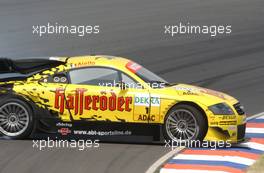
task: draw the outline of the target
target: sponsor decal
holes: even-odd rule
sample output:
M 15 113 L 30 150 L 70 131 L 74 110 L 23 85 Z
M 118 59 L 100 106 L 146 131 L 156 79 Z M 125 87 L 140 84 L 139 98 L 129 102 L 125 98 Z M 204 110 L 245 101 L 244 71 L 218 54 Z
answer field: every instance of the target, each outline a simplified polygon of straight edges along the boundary
M 226 100 L 226 99 L 223 93 L 208 89 L 206 89 L 202 88 L 201 91 L 203 93 L 214 96 L 218 97 L 222 99 Z
M 160 106 L 160 97 L 158 96 L 151 96 L 151 97 L 147 94 L 139 94 L 135 95 L 135 105 L 138 106 Z
M 183 95 L 197 95 L 199 94 L 194 92 L 187 90 L 189 91 L 183 92 Z
M 83 115 L 84 110 L 93 110 L 98 111 L 96 110 L 104 111 L 108 110 L 113 111 L 118 111 L 122 112 L 124 111 L 131 112 L 132 97 L 117 97 L 115 93 L 111 92 L 111 96 L 109 97 L 108 97 L 104 95 L 87 95 L 84 93 L 88 90 L 82 88 L 78 88 L 76 89 L 74 94 L 68 93 L 70 94 L 65 95 L 65 90 L 61 88 L 57 88 L 55 92 L 55 100 L 54 107 L 59 110 L 59 111 L 62 115 L 65 109 L 75 110 L 74 111 L 75 115 L 80 114 L 78 115 Z
M 138 117 L 138 121 L 153 121 L 154 123 L 155 119 L 155 115 L 139 115 Z
M 218 122 L 211 122 L 210 125 L 213 126 L 217 126 L 218 124 Z
M 68 128 L 61 128 L 57 131 L 62 135 L 65 136 L 71 133 L 71 130 Z
M 177 90 L 182 91 L 186 91 L 182 94 L 185 95 L 197 95 L 199 94 L 195 92 L 200 92 L 206 94 L 218 97 L 222 99 L 226 100 L 225 95 L 223 93 L 216 91 L 204 88 L 198 87 L 192 88 L 177 86 L 175 87 L 173 87 Z
M 193 92 L 198 90 L 194 88 L 180 87 L 182 86 L 175 86 L 174 88 L 177 90 L 181 91 L 185 91 L 190 92 L 188 91 L 192 92 L 191 91 Z
M 222 125 L 237 125 L 237 121 L 220 121 L 219 123 L 220 127 Z
M 225 115 L 221 118 L 224 120 L 231 120 L 229 119 L 233 120 L 236 119 L 236 116 L 234 115 Z
M 142 68 L 142 66 L 132 61 L 131 61 L 126 64 L 126 68 L 132 72 L 135 73 L 140 69 Z
M 70 66 L 73 68 L 80 67 L 84 66 L 95 65 L 95 62 L 93 61 L 80 61 L 82 62 L 74 63 Z
M 72 127 L 72 124 L 71 123 L 67 123 L 60 122 L 56 123 L 56 126 L 59 127 Z
M 96 136 L 113 136 L 128 135 L 132 135 L 132 132 L 128 130 L 124 131 L 115 130 L 111 131 L 105 131 L 89 130 L 74 130 L 74 135 L 81 135 Z

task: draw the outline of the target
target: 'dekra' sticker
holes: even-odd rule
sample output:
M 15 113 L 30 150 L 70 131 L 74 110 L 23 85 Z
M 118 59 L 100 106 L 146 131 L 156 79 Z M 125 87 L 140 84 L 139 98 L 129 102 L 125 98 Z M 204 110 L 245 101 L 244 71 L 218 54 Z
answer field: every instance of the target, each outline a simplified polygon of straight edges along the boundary
M 160 106 L 160 97 L 158 96 L 153 96 L 150 98 L 149 94 L 139 94 L 135 95 L 135 105 L 138 106 L 150 106 L 151 103 L 151 106 Z

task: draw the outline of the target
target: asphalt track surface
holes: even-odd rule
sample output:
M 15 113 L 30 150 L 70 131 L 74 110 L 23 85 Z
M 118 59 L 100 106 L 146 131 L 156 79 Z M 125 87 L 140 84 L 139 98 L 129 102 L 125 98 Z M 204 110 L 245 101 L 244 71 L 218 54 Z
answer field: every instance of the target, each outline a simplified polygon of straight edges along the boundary
M 226 92 L 238 98 L 245 106 L 250 115 L 263 111 L 264 87 L 264 18 L 264 0 L 206 0 L 202 1 L 192 0 L 179 1 L 173 0 L 143 0 L 139 1 L 117 0 L 106 0 L 96 1 L 78 0 L 74 1 L 70 0 L 0 0 L 0 55 L 10 57 L 57 56 L 64 56 L 91 54 L 99 54 L 118 55 L 130 58 L 142 64 L 172 82 L 195 84 Z M 109 173 L 124 172 L 144 172 L 156 160 L 167 152 L 163 146 L 151 145 L 110 144 L 101 144 L 100 148 L 82 151 L 63 149 L 53 149 L 49 151 L 39 151 L 32 148 L 32 141 L 0 141 L 0 173 L 18 172 L 22 173 L 49 172 L 77 173 L 82 172 L 105 172 Z M 227 24 L 232 25 L 232 34 L 213 38 L 207 35 L 177 35 L 173 37 L 164 34 L 164 25 L 174 25 L 189 22 L 195 25 L 206 25 Z M 69 35 L 52 35 L 41 37 L 32 34 L 32 25 L 45 25 L 49 22 L 53 23 L 57 22 L 64 25 L 100 25 L 100 34 L 81 37 Z

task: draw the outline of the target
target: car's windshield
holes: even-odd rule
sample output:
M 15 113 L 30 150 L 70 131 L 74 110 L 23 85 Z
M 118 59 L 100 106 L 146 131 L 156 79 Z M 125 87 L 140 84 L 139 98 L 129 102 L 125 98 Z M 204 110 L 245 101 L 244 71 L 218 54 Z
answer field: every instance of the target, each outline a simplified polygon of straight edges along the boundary
M 170 85 L 166 80 L 160 77 L 154 73 L 147 69 L 141 66 L 141 68 L 137 70 L 135 74 L 137 75 L 143 80 L 147 83 L 153 88 L 162 88 L 162 87 Z
M 148 83 L 153 81 L 158 82 L 168 83 L 167 81 L 155 74 L 149 70 L 143 67 L 140 68 L 140 69 L 136 71 L 136 75 L 137 75 L 143 80 Z
M 171 86 L 171 84 L 167 82 L 167 81 L 155 74 L 149 70 L 136 63 L 132 61 L 131 61 L 126 64 L 126 68 L 135 74 L 139 77 L 145 82 L 151 86 L 149 87 L 156 88 L 162 88 L 166 86 Z

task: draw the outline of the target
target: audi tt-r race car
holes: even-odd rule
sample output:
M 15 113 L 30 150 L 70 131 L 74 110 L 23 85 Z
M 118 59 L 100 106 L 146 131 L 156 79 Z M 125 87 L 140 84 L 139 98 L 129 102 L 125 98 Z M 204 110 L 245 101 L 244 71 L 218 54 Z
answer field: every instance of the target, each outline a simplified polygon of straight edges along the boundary
M 244 109 L 236 99 L 223 93 L 199 87 L 183 84 L 171 84 L 155 74 L 138 64 L 125 58 L 99 55 L 98 56 L 62 57 L 18 59 L 12 59 L 0 58 L 0 132 L 4 138 L 18 139 L 32 137 L 36 135 L 73 138 L 82 138 L 96 136 L 110 141 L 116 137 L 129 138 L 137 141 L 148 139 L 153 141 L 168 140 L 207 140 L 211 141 L 228 140 L 234 143 L 244 140 L 246 117 Z

